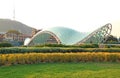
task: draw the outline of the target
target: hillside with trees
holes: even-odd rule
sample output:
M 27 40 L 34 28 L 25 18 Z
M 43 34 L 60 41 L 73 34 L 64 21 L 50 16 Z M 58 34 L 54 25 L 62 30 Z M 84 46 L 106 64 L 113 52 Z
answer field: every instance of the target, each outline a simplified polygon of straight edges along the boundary
M 6 19 L 0 19 L 0 32 L 6 32 L 10 30 L 16 30 L 20 32 L 21 33 L 31 35 L 32 34 L 32 30 L 33 28 L 26 25 L 20 22 L 14 20 Z

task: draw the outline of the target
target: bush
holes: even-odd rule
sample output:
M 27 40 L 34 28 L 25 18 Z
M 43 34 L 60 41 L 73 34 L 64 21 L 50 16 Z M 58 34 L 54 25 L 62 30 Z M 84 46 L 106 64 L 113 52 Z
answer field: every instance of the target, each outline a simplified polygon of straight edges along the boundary
M 96 53 L 92 52 L 94 53 L 86 52 L 87 53 L 81 52 L 83 53 L 33 53 L 17 54 L 0 54 L 0 65 L 7 65 L 22 64 L 28 64 L 43 63 L 48 63 L 63 62 L 61 63 L 66 62 L 77 62 L 75 63 L 82 62 L 119 62 L 120 64 L 120 53 Z
M 57 53 L 55 52 L 60 53 L 70 53 L 73 52 L 71 53 L 82 52 L 111 52 L 109 53 L 118 52 L 116 53 L 120 52 L 120 48 L 71 48 L 57 47 L 11 47 L 7 48 L 0 48 L 0 54 L 5 54 L 20 53 Z
M 98 48 L 100 46 L 97 44 L 82 44 L 80 45 L 79 46 L 79 47 L 84 48 Z
M 31 46 L 32 47 L 72 47 L 85 48 L 98 48 L 99 47 L 98 44 L 86 44 L 74 45 L 70 45 L 58 44 L 43 44 L 39 45 Z
M 12 44 L 11 44 L 7 42 L 1 42 L 0 45 L 0 47 L 12 47 Z
M 59 44 L 40 44 L 42 45 L 37 45 L 31 47 L 67 47 L 67 45 Z
M 120 45 L 118 44 L 113 45 L 115 44 L 107 44 L 106 43 L 105 48 L 120 48 Z

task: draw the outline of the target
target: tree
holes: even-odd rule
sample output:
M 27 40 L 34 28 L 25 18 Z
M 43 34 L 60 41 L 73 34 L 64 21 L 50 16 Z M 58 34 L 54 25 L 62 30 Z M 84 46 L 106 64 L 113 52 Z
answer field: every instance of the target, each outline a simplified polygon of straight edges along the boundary
M 7 42 L 1 42 L 0 45 L 0 47 L 12 47 L 13 45 L 11 43 Z
M 117 37 L 116 37 L 112 35 L 110 35 L 107 39 L 105 43 L 111 44 L 115 44 L 119 42 L 118 41 Z
M 16 30 L 10 30 L 6 33 L 10 33 L 18 35 L 20 34 L 20 32 Z

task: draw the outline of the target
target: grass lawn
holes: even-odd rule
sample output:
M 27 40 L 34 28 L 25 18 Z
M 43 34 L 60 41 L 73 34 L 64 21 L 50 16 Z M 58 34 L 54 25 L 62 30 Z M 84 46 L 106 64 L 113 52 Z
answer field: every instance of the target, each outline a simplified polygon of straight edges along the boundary
M 4 66 L 0 67 L 0 78 L 120 78 L 120 63 L 41 63 L 43 64 L 38 64 L 26 65 L 22 65 L 8 66 Z

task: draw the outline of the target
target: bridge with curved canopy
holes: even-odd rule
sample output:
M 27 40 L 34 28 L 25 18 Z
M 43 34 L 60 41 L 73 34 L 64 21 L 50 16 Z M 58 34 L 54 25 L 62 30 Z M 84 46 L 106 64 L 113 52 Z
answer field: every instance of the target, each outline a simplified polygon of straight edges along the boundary
M 26 45 L 32 45 L 47 44 L 59 44 L 72 45 L 84 43 L 101 43 L 105 42 L 107 38 L 110 34 L 112 29 L 112 25 L 109 23 L 105 25 L 92 32 L 87 33 L 79 32 L 69 28 L 63 27 L 58 27 L 48 28 L 41 31 L 40 31 L 32 37 L 29 41 L 27 40 L 28 41 Z

